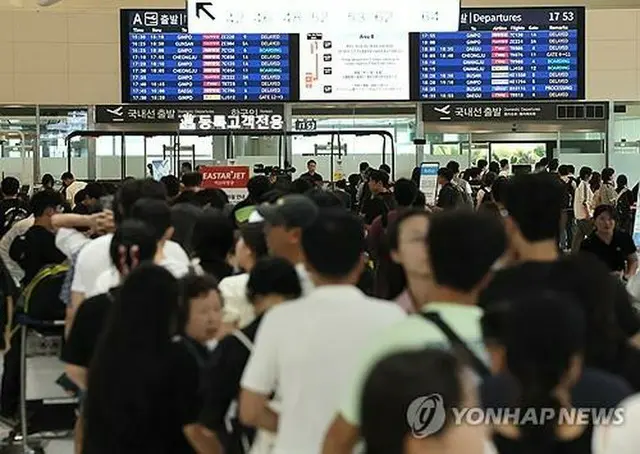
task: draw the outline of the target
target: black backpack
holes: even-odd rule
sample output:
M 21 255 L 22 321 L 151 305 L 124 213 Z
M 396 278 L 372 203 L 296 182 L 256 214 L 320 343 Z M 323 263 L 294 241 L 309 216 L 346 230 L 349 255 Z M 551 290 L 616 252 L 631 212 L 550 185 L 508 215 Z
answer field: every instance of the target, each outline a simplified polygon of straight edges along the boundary
M 570 179 L 566 182 L 560 180 L 564 188 L 565 193 L 564 196 L 564 204 L 565 210 L 573 210 L 574 199 L 575 195 L 575 190 L 576 186 L 574 186 L 574 182 Z
M 3 235 L 9 231 L 13 225 L 22 220 L 27 218 L 29 215 L 28 211 L 22 206 L 15 206 L 8 209 L 4 214 L 4 222 L 2 226 L 0 226 L 2 230 L 0 233 Z
M 493 194 L 490 188 L 482 186 L 484 187 L 480 188 L 484 191 L 484 194 L 481 202 L 482 204 L 487 203 L 494 203 L 495 201 Z
M 473 201 L 470 195 L 466 191 L 464 187 L 452 181 L 451 184 L 456 189 L 458 193 L 456 197 L 456 208 L 466 208 L 473 209 L 474 205 Z

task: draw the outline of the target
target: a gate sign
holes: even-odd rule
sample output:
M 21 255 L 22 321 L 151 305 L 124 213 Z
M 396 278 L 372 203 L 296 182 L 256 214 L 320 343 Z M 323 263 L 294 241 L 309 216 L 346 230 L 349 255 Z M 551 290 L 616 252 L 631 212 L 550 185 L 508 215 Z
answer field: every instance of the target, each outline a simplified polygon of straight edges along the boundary
M 247 166 L 200 166 L 200 172 L 203 178 L 202 183 L 202 188 L 218 188 L 224 190 L 228 196 L 231 203 L 237 203 L 245 198 L 248 193 L 247 186 L 250 176 L 250 168 Z
M 607 120 L 609 116 L 608 103 L 603 102 L 485 102 L 429 102 L 422 105 L 424 122 L 464 122 L 487 121 L 557 121 L 580 120 Z
M 165 105 L 157 104 L 148 104 L 96 105 L 95 118 L 96 123 L 151 124 L 177 124 L 180 131 L 205 131 L 212 130 L 236 132 L 275 131 L 280 131 L 284 129 L 284 104 L 245 104 L 188 105 L 170 104 Z

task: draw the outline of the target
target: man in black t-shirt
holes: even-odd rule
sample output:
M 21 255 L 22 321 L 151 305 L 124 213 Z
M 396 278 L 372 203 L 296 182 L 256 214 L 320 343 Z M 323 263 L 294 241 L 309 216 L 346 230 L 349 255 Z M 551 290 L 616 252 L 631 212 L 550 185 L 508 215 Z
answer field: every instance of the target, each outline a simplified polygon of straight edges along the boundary
M 362 207 L 362 213 L 364 217 L 364 221 L 366 225 L 371 225 L 378 216 L 386 217 L 390 211 L 396 208 L 396 202 L 393 193 L 388 189 L 390 177 L 386 172 L 374 169 L 370 171 L 368 179 L 368 186 L 371 196 L 364 200 Z
M 436 207 L 445 210 L 453 209 L 460 205 L 462 201 L 462 196 L 457 188 L 453 185 L 452 181 L 454 177 L 454 172 L 450 169 L 445 167 L 438 170 L 438 183 L 441 187 L 437 199 Z
M 324 181 L 322 176 L 316 172 L 317 165 L 316 161 L 312 159 L 307 162 L 307 172 L 300 175 L 300 179 L 308 179 L 312 181 L 316 185 L 321 185 Z
M 594 218 L 596 230 L 583 241 L 580 250 L 594 255 L 607 265 L 611 272 L 621 273 L 626 279 L 636 274 L 638 267 L 637 249 L 630 234 L 616 229 L 615 212 L 615 207 L 608 205 L 600 205 L 594 209 Z
M 66 256 L 55 246 L 55 235 L 51 219 L 60 210 L 63 201 L 59 193 L 50 190 L 46 190 L 33 195 L 31 202 L 31 208 L 34 215 L 34 224 L 23 236 L 18 238 L 12 243 L 9 253 L 10 257 L 19 264 L 25 273 L 22 284 L 26 286 L 36 276 L 41 269 L 47 265 L 59 264 L 65 262 Z
M 556 177 L 545 172 L 545 173 L 516 175 L 506 188 L 503 203 L 505 209 L 503 215 L 510 246 L 510 252 L 519 264 L 497 271 L 485 290 L 480 293 L 479 305 L 485 309 L 491 305 L 520 294 L 530 289 L 536 289 L 545 286 L 553 265 L 560 256 L 558 248 L 558 237 L 562 210 L 564 206 L 564 190 Z
M 7 177 L 2 180 L 1 186 L 2 198 L 0 202 L 0 237 L 7 233 L 12 226 L 17 222 L 29 216 L 29 210 L 26 204 L 18 197 L 20 186 L 19 181 L 13 177 Z

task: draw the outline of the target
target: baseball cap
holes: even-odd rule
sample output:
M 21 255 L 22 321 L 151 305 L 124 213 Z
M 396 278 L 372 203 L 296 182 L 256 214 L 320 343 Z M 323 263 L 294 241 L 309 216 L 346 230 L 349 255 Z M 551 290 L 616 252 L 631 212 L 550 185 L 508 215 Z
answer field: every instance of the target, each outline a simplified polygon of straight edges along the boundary
M 306 228 L 314 222 L 319 213 L 319 209 L 313 201 L 304 195 L 298 194 L 290 194 L 282 197 L 272 204 L 263 204 L 257 207 L 258 214 L 269 224 L 281 226 Z

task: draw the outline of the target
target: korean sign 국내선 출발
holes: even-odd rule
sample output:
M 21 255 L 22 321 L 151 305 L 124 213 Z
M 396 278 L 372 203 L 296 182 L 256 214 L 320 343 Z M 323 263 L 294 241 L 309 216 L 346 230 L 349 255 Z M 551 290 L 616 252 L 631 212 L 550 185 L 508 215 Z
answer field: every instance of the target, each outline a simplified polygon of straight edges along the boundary
M 180 131 L 205 131 L 209 130 L 230 131 L 281 131 L 284 127 L 284 106 L 280 104 L 262 104 L 258 105 L 246 104 L 217 104 L 213 106 L 183 105 L 163 105 L 159 104 L 139 105 L 123 104 L 125 105 L 96 105 L 96 123 L 110 123 L 145 124 L 156 123 L 177 124 Z

